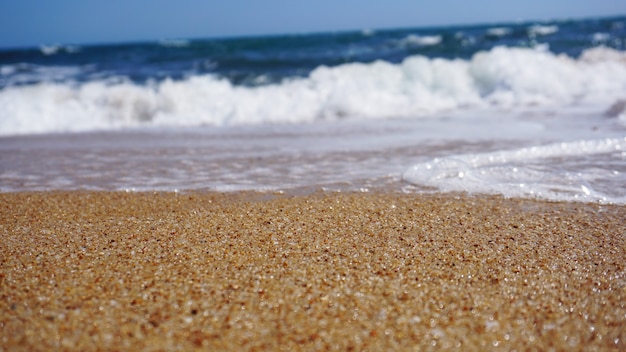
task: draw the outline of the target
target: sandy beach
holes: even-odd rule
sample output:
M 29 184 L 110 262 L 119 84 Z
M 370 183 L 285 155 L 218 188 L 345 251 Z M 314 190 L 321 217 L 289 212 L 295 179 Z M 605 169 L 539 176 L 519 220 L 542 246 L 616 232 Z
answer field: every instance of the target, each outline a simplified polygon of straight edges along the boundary
M 626 350 L 626 206 L 546 202 L 486 196 L 319 193 L 295 195 L 252 193 L 136 193 L 76 192 L 0 193 L 0 350 L 307 350 L 424 350 L 457 347 L 461 350 Z

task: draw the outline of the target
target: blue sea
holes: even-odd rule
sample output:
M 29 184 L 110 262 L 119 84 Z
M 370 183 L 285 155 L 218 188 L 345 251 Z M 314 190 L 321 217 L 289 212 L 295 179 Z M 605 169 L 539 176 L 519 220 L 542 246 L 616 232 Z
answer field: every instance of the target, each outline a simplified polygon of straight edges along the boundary
M 461 192 L 556 200 L 626 204 L 626 17 L 420 28 L 410 28 L 230 38 L 163 39 L 145 42 L 90 45 L 52 42 L 35 48 L 0 49 L 0 192 L 43 190 L 145 190 L 290 191 L 319 189 L 340 191 Z

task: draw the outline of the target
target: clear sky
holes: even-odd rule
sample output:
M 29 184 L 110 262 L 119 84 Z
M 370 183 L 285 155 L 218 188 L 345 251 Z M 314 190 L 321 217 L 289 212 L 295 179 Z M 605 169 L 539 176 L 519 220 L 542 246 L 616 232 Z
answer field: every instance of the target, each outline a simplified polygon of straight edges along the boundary
M 54 0 L 0 0 L 0 47 L 37 46 L 43 44 L 76 44 L 146 40 L 193 38 L 311 32 L 359 29 L 372 29 L 479 23 L 609 16 L 626 14 L 626 0 L 471 0 L 318 0 L 314 1 L 280 0 Z

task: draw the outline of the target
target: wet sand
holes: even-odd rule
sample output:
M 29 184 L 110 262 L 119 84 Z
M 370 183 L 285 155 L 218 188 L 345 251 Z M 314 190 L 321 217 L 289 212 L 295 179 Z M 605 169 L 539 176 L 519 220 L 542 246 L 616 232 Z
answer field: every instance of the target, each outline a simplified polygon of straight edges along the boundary
M 420 350 L 458 347 L 463 350 L 550 350 L 626 350 L 626 207 L 450 195 L 352 194 L 317 193 L 295 196 L 265 194 L 64 192 L 0 194 L 0 350 L 376 350 Z

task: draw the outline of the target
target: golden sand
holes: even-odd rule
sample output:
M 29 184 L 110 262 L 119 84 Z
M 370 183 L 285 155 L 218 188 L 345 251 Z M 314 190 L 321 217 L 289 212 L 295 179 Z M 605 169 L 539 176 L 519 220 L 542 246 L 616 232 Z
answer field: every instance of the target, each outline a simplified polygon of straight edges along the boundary
M 0 350 L 422 350 L 457 347 L 463 350 L 550 350 L 626 350 L 626 206 L 551 203 L 526 200 L 446 195 L 318 194 L 297 197 L 214 193 L 43 193 L 0 194 Z

